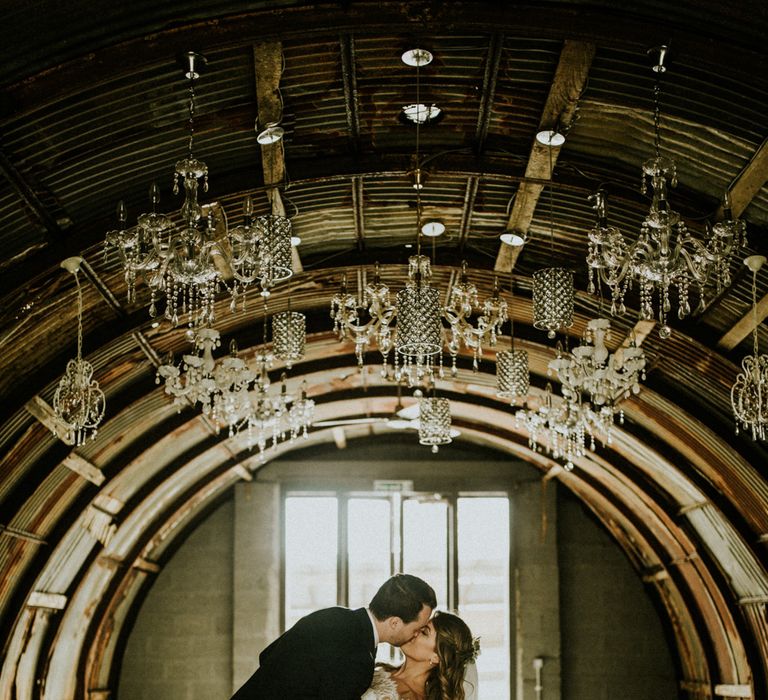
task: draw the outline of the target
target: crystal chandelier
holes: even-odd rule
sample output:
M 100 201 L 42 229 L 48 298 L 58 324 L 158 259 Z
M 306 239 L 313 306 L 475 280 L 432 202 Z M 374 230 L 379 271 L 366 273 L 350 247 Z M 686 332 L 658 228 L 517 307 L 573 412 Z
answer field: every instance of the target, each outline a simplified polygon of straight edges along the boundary
M 732 255 L 745 243 L 745 224 L 733 218 L 728 197 L 724 201 L 725 220 L 713 226 L 704 240 L 694 237 L 668 201 L 668 188 L 677 185 L 676 163 L 672 159 L 661 155 L 660 120 L 660 77 L 666 70 L 664 63 L 667 47 L 659 47 L 658 63 L 653 67 L 656 77 L 654 84 L 654 156 L 643 162 L 641 193 L 646 194 L 650 182 L 651 200 L 650 211 L 642 223 L 639 236 L 634 243 L 628 244 L 617 230 L 606 224 L 604 195 L 599 193 L 593 197 L 598 222 L 591 232 L 587 263 L 590 269 L 590 289 L 594 289 L 593 272 L 597 273 L 598 284 L 603 283 L 611 290 L 614 309 L 624 310 L 624 294 L 634 281 L 638 281 L 641 318 L 648 320 L 654 318 L 654 297 L 658 298 L 659 335 L 664 339 L 672 335 L 666 316 L 672 309 L 672 289 L 676 289 L 678 300 L 678 317 L 683 318 L 690 313 L 689 291 L 691 287 L 697 290 L 700 298 L 700 308 L 704 308 L 704 288 L 714 284 L 718 291 L 730 284 L 729 267 Z
M 60 380 L 53 396 L 53 409 L 57 420 L 54 435 L 70 445 L 81 445 L 89 438 L 94 439 L 105 412 L 105 397 L 93 375 L 93 366 L 82 358 L 82 292 L 78 277 L 78 273 L 83 260 L 79 257 L 71 257 L 61 262 L 61 267 L 74 275 L 77 289 L 77 354 L 76 359 L 68 361 L 64 375 Z
M 244 305 L 249 286 L 258 281 L 261 296 L 269 297 L 271 288 L 277 284 L 291 277 L 293 273 L 291 245 L 292 225 L 288 218 L 273 214 L 253 218 L 253 207 L 251 196 L 246 196 L 243 206 L 243 223 L 229 231 L 227 239 L 231 250 L 230 265 L 234 277 L 231 308 L 235 309 L 238 297 L 242 296 Z
M 750 430 L 753 440 L 765 440 L 768 433 L 768 355 L 758 355 L 758 328 L 756 290 L 756 277 L 766 260 L 764 256 L 752 254 L 743 261 L 752 272 L 752 298 L 753 354 L 742 358 L 742 372 L 738 374 L 731 391 L 731 402 L 736 424 L 736 432 L 738 435 L 740 425 L 743 430 Z
M 610 431 L 613 418 L 608 424 L 600 411 L 596 413 L 590 409 L 588 404 L 567 398 L 557 402 L 553 399 L 552 386 L 548 383 L 542 400 L 537 410 L 521 409 L 515 413 L 515 427 L 524 429 L 528 432 L 530 448 L 538 452 L 543 447 L 553 458 L 563 460 L 565 469 L 569 471 L 573 469 L 575 460 L 584 456 L 588 437 L 590 441 L 590 449 L 595 450 L 595 436 L 602 436 L 603 442 L 610 442 Z
M 437 453 L 440 445 L 452 443 L 450 403 L 447 398 L 439 397 L 434 396 L 421 398 L 419 404 L 419 444 L 430 446 L 433 453 Z
M 467 264 L 463 261 L 460 281 L 452 286 L 443 313 L 450 326 L 450 337 L 448 348 L 452 358 L 452 372 L 456 375 L 456 360 L 462 343 L 473 352 L 473 369 L 477 371 L 484 339 L 492 347 L 496 345 L 497 337 L 501 332 L 501 327 L 508 317 L 508 303 L 500 296 L 497 278 L 494 282 L 493 295 L 483 303 L 482 313 L 477 319 L 477 326 L 472 325 L 471 318 L 474 309 L 478 304 L 478 291 L 476 285 L 470 282 L 467 275 Z
M 305 318 L 303 314 L 289 311 L 273 317 L 273 341 L 271 347 L 267 341 L 268 314 L 265 302 L 264 321 L 264 342 L 255 355 L 255 371 L 239 356 L 236 344 L 232 340 L 229 356 L 217 361 L 212 353 L 220 346 L 219 332 L 211 328 L 199 328 L 194 333 L 195 354 L 185 354 L 180 365 L 176 366 L 171 358 L 157 369 L 157 382 L 165 382 L 165 392 L 172 396 L 178 408 L 187 403 L 201 406 L 203 413 L 213 419 L 217 425 L 228 427 L 230 437 L 245 429 L 249 448 L 256 444 L 262 454 L 270 442 L 273 448 L 288 436 L 290 440 L 306 434 L 314 416 L 314 401 L 307 398 L 305 387 L 297 401 L 287 392 L 286 375 L 282 374 L 278 393 L 272 392 L 269 374 L 276 358 L 284 361 L 287 365 L 303 357 L 305 348 Z
M 231 292 L 233 311 L 240 296 L 244 299 L 250 285 L 258 282 L 261 295 L 268 296 L 273 285 L 292 276 L 291 224 L 288 219 L 273 214 L 254 218 L 251 198 L 245 199 L 243 224 L 229 231 L 216 232 L 220 221 L 214 217 L 212 206 L 206 215 L 198 199 L 198 191 L 208 191 L 208 166 L 194 155 L 196 101 L 195 84 L 207 61 L 202 55 L 189 51 L 184 57 L 184 69 L 188 84 L 188 147 L 186 157 L 176 162 L 173 183 L 173 194 L 178 194 L 182 185 L 184 198 L 177 221 L 157 211 L 161 192 L 155 183 L 150 188 L 151 210 L 139 216 L 135 227 L 128 227 L 126 209 L 122 202 L 118 206 L 119 228 L 106 235 L 107 248 L 117 248 L 128 289 L 128 302 L 134 301 L 137 277 L 142 277 L 151 290 L 150 315 L 156 317 L 158 296 L 165 296 L 165 317 L 176 326 L 185 315 L 191 328 L 211 326 L 215 320 L 214 307 L 217 291 L 226 287 L 225 272 L 233 278 Z
M 645 357 L 643 351 L 633 343 L 616 353 L 610 353 L 605 343 L 610 337 L 610 321 L 599 317 L 588 322 L 582 344 L 567 353 L 558 345 L 557 357 L 549 363 L 549 372 L 556 372 L 561 384 L 562 395 L 568 400 L 579 401 L 587 397 L 598 414 L 613 416 L 617 404 L 632 393 L 637 394 L 640 390 L 640 381 L 645 379 Z M 620 422 L 624 421 L 620 410 Z
M 394 319 L 396 310 L 390 301 L 390 291 L 388 286 L 381 282 L 379 265 L 377 263 L 372 282 L 364 284 L 362 304 L 358 304 L 357 297 L 347 291 L 346 275 L 343 279 L 340 291 L 333 296 L 331 303 L 331 317 L 334 323 L 334 329 L 341 341 L 351 336 L 355 346 L 355 352 L 359 366 L 363 366 L 364 354 L 373 342 L 377 345 L 383 360 L 382 376 L 387 376 L 388 357 L 393 345 L 393 330 L 390 325 Z M 360 313 L 367 315 L 367 319 L 360 318 Z

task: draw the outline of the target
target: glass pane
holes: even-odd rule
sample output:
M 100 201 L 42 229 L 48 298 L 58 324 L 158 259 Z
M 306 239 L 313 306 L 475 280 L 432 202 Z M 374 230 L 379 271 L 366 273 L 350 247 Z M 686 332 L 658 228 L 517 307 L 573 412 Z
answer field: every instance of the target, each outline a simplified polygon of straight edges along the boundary
M 510 700 L 509 601 L 509 503 L 507 498 L 459 498 L 458 503 L 458 552 L 459 580 L 458 593 L 460 614 L 470 627 L 474 636 L 481 637 L 482 652 L 478 660 L 478 671 L 480 679 L 480 700 Z
M 366 607 L 378 589 L 390 576 L 390 514 L 391 506 L 388 500 L 381 499 L 351 498 L 348 503 L 348 584 L 349 606 L 353 608 Z
M 337 601 L 337 534 L 338 530 L 337 499 L 333 497 L 288 497 L 285 501 L 285 619 L 286 630 L 300 618 L 312 611 L 335 605 Z
M 438 606 L 445 609 L 447 605 L 447 503 L 440 501 L 420 501 L 413 498 L 403 501 L 403 571 L 420 577 L 432 586 L 436 594 Z

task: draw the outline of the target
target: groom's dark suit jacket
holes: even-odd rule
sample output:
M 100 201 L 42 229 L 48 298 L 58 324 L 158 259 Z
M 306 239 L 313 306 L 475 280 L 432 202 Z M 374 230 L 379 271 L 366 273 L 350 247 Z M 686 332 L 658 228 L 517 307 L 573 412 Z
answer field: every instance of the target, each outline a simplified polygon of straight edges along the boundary
M 234 696 L 231 700 L 303 700 L 307 699 L 336 700 L 358 700 L 371 684 L 374 665 L 374 638 L 372 625 L 365 609 L 352 610 L 336 607 L 313 612 L 302 619 L 260 653 L 259 668 Z

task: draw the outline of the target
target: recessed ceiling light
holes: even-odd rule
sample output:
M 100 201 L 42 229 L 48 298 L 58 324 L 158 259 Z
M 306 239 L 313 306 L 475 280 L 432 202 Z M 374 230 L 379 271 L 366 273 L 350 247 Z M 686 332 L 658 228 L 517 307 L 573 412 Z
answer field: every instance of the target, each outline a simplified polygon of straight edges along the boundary
M 563 145 L 565 141 L 565 136 L 560 132 L 553 130 L 544 130 L 536 133 L 536 140 L 543 145 L 554 147 L 558 147 Z
M 526 241 L 526 238 L 524 234 L 520 232 L 512 230 L 508 230 L 503 232 L 500 236 L 500 240 L 504 243 L 514 247 L 520 247 L 524 245 Z
M 423 103 L 405 105 L 402 108 L 402 112 L 405 118 L 411 122 L 420 124 L 424 124 L 433 121 L 439 117 L 442 110 L 435 104 L 428 105 Z
M 442 222 L 438 221 L 428 221 L 422 225 L 421 231 L 424 236 L 431 237 L 437 237 L 441 235 L 445 232 L 446 228 Z
M 298 236 L 293 235 L 290 239 L 290 243 L 292 247 L 296 247 L 301 244 L 302 240 L 299 236 Z
M 257 140 L 259 144 L 264 145 L 274 144 L 283 139 L 284 131 L 282 127 L 275 123 L 266 124 L 266 128 L 257 135 Z
M 406 65 L 417 67 L 428 65 L 433 59 L 433 54 L 425 49 L 415 48 L 409 50 L 402 54 L 401 59 Z

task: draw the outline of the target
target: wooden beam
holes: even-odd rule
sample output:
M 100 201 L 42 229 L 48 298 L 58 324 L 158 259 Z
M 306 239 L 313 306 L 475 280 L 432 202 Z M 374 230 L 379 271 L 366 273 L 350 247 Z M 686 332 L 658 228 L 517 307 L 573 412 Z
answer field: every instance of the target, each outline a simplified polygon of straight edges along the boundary
M 105 477 L 102 471 L 75 452 L 72 452 L 65 457 L 62 463 L 65 467 L 89 481 L 97 485 L 101 485 L 104 481 Z
M 467 179 L 459 233 L 459 249 L 462 254 L 466 246 L 466 242 L 469 231 L 476 198 L 479 187 L 479 176 L 472 176 Z
M 27 600 L 27 607 L 44 608 L 54 610 L 61 610 L 65 608 L 67 603 L 67 597 L 62 594 L 52 593 L 40 591 L 32 591 Z
M 562 129 L 569 127 L 574 117 L 579 98 L 584 89 L 595 51 L 595 43 L 566 40 L 564 44 L 546 103 L 544 107 L 537 131 L 558 127 Z M 518 188 L 506 228 L 527 234 L 537 204 L 543 188 L 543 184 L 523 182 Z M 545 146 L 534 139 L 524 177 L 551 181 L 552 171 L 559 155 L 560 147 Z M 496 272 L 511 272 L 516 262 L 521 250 L 501 243 L 495 266 Z
M 766 138 L 758 148 L 746 166 L 739 174 L 730 186 L 728 192 L 730 197 L 733 216 L 739 217 L 747 207 L 754 197 L 768 180 L 768 138 Z M 716 216 L 718 220 L 722 219 L 724 213 L 722 205 L 718 208 Z
M 739 343 L 751 333 L 754 328 L 753 312 L 751 308 L 727 333 L 722 336 L 717 345 L 718 349 L 725 351 L 729 351 L 736 347 Z M 768 295 L 766 295 L 758 301 L 756 308 L 756 316 L 758 326 L 768 315 Z
M 25 404 L 26 410 L 35 418 L 57 436 L 66 444 L 72 445 L 74 443 L 68 442 L 63 438 L 67 432 L 67 428 L 56 415 L 52 408 L 39 396 L 35 396 Z
M 334 427 L 332 431 L 333 438 L 337 448 L 339 449 L 343 449 L 347 447 L 346 433 L 342 427 Z
M 498 77 L 504 41 L 503 34 L 495 33 L 491 37 L 487 56 L 481 93 L 481 100 L 478 115 L 475 138 L 477 152 L 481 153 L 484 148 L 491 116 L 495 95 L 495 90 Z
M 354 39 L 351 34 L 341 34 L 340 39 L 341 64 L 347 122 L 350 134 L 350 140 L 353 150 L 357 151 L 359 147 L 360 125 L 359 121 L 358 98 L 355 64 L 355 48 Z

